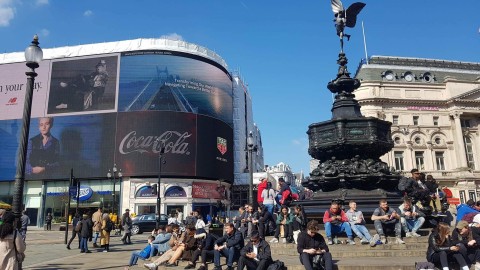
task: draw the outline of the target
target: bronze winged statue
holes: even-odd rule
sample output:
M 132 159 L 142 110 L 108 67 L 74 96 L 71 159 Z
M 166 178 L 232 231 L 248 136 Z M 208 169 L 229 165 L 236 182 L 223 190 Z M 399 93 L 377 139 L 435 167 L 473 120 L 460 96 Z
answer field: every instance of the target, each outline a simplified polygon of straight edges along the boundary
M 357 2 L 352 4 L 345 10 L 341 1 L 339 0 L 331 0 L 332 9 L 336 18 L 334 20 L 337 34 L 340 38 L 341 47 L 341 51 L 343 54 L 343 37 L 345 36 L 349 40 L 350 36 L 344 33 L 345 26 L 352 28 L 356 25 L 357 16 L 366 4 L 361 2 Z

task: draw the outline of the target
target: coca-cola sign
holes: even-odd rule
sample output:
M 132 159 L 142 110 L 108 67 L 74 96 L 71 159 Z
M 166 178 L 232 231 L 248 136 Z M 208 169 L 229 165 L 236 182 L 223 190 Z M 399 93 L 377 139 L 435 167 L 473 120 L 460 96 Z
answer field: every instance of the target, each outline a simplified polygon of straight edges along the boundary
M 143 153 L 151 152 L 156 154 L 160 153 L 162 147 L 164 147 L 164 153 L 167 153 L 183 155 L 190 155 L 188 139 L 193 135 L 189 132 L 167 131 L 158 136 L 152 135 L 137 135 L 137 131 L 130 131 L 121 141 L 118 150 L 120 154 L 126 155 L 134 152 Z
M 160 173 L 166 176 L 173 176 L 196 175 L 196 143 L 197 139 L 196 126 L 196 115 L 187 113 L 148 111 L 137 112 L 119 113 L 117 121 L 117 131 L 116 135 L 117 147 L 116 162 L 121 165 L 124 175 L 157 175 Z M 159 160 L 162 147 L 164 147 L 162 167 L 160 172 L 159 164 Z

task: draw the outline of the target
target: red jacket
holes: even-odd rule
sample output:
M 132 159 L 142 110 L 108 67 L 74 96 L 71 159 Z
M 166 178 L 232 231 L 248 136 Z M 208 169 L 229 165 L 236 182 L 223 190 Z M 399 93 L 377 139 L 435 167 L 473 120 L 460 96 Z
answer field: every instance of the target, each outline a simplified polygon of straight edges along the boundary
M 265 190 L 267 186 L 267 181 L 266 180 L 262 181 L 259 185 L 258 183 L 257 201 L 259 204 L 263 203 L 263 199 L 264 200 L 261 195 L 262 195 L 263 190 Z
M 333 221 L 337 221 L 340 223 L 344 222 L 348 222 L 348 217 L 347 217 L 345 212 L 344 211 L 339 209 L 336 213 L 332 213 L 335 215 L 340 215 L 342 220 L 332 219 L 331 211 L 330 209 L 326 211 L 323 217 L 323 223 L 331 222 Z

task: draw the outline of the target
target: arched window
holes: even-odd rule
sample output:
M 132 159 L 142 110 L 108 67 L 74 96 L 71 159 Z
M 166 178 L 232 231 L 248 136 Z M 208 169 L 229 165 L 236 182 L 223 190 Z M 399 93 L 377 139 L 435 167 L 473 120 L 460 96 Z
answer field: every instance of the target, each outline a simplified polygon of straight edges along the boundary
M 473 144 L 469 136 L 464 136 L 465 149 L 467 161 L 467 164 L 470 169 L 475 170 L 475 165 L 473 148 Z

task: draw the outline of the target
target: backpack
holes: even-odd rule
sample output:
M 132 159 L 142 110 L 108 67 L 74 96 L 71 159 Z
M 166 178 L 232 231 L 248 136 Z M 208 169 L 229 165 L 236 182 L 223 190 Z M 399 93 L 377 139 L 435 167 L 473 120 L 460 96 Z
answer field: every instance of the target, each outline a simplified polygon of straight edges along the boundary
M 409 179 L 405 177 L 402 177 L 399 182 L 398 186 L 398 190 L 404 192 L 402 191 L 407 191 L 409 184 Z
M 75 227 L 75 230 L 76 232 L 80 232 L 82 228 L 82 222 L 80 221 L 78 221 Z
M 435 269 L 435 265 L 433 263 L 427 262 L 416 262 L 415 264 L 416 270 L 433 270 Z
M 284 270 L 286 269 L 284 263 L 281 261 L 277 260 L 275 261 L 271 264 L 268 266 L 267 270 Z
M 469 224 L 474 222 L 473 221 L 473 220 L 476 215 L 480 213 L 476 212 L 471 212 L 473 213 L 468 213 L 463 216 L 461 220 L 463 221 L 467 221 Z
M 105 230 L 106 232 L 110 232 L 114 229 L 114 225 L 112 221 L 111 220 L 107 220 L 106 222 L 106 226 Z

